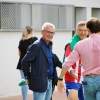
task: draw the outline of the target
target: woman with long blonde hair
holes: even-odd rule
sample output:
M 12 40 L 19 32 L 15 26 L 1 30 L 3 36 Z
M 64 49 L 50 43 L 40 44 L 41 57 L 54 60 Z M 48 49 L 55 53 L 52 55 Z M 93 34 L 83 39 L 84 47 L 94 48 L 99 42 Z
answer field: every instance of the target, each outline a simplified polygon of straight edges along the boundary
M 22 70 L 21 62 L 27 51 L 28 46 L 30 45 L 38 39 L 37 37 L 33 37 L 33 28 L 30 26 L 26 26 L 22 34 L 22 36 L 19 42 L 18 51 L 19 56 L 19 60 L 17 65 L 17 69 L 21 70 L 20 71 L 21 77 L 21 79 L 25 79 L 24 74 Z M 28 96 L 28 85 L 24 85 L 26 86 L 22 86 L 21 88 L 23 100 L 27 100 Z

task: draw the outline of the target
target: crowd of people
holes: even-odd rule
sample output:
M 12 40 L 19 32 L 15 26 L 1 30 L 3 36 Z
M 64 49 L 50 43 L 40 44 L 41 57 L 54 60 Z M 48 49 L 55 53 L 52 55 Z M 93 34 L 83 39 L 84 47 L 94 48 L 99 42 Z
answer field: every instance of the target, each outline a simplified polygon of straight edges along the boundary
M 33 37 L 33 30 L 31 26 L 26 26 L 25 30 L 23 32 L 21 40 L 20 38 L 18 49 L 19 59 L 17 67 L 20 71 L 21 75 L 21 79 L 25 80 L 27 84 L 23 86 L 21 86 L 22 90 L 22 94 L 23 100 L 27 100 L 28 94 L 28 89 L 32 90 L 33 92 L 33 100 L 52 100 L 52 95 L 56 84 L 58 92 L 62 93 L 63 89 L 66 89 L 66 96 L 68 100 L 99 100 L 100 96 L 100 61 L 99 63 L 100 58 L 99 53 L 100 55 L 100 20 L 97 18 L 93 17 L 86 21 L 81 21 L 77 23 L 76 32 L 72 38 L 65 44 L 63 62 L 61 62 L 57 56 L 52 50 L 53 46 L 53 42 L 52 40 L 55 34 L 55 27 L 52 23 L 48 23 L 48 22 L 44 23 L 40 32 L 41 33 L 41 37 L 39 40 L 37 37 Z M 61 72 L 59 78 L 57 75 L 56 67 L 57 67 L 61 68 Z

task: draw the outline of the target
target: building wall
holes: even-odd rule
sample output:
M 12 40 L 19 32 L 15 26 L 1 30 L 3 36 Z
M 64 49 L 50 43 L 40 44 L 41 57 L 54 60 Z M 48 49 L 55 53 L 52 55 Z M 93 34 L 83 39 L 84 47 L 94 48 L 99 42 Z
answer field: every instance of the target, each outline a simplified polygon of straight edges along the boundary
M 9 1 L 10 2 L 20 2 L 33 3 L 31 2 L 38 3 L 45 3 L 58 4 L 66 4 L 71 5 L 69 4 L 74 5 L 77 7 L 95 7 L 99 8 L 100 6 L 100 0 L 95 0 L 97 1 L 93 0 L 92 1 L 90 0 L 66 0 L 68 1 L 64 0 L 63 1 L 62 3 L 62 0 L 33 0 L 35 1 L 31 0 L 0 0 L 1 3 L 2 1 L 5 2 Z
M 0 98 L 5 97 L 11 96 L 14 95 L 21 95 L 21 91 L 20 89 L 21 89 L 18 85 L 18 84 L 21 80 L 20 78 L 20 74 L 19 70 L 16 69 L 17 63 L 19 58 L 18 53 L 18 46 L 19 40 L 21 36 L 22 32 L 0 32 Z M 53 40 L 54 43 L 53 48 L 53 52 L 57 54 L 61 61 L 62 61 L 63 55 L 64 46 L 72 36 L 72 33 L 67 31 L 68 32 L 64 31 L 65 32 L 61 31 L 62 32 L 56 32 Z M 41 34 L 39 32 L 35 32 L 34 36 L 37 36 L 39 39 L 41 36 Z M 58 68 L 58 75 L 60 71 Z M 32 93 L 30 90 L 29 93 Z
M 21 36 L 22 32 L 4 32 L 0 31 L 0 98 L 4 97 L 17 95 L 21 95 L 20 87 L 18 85 L 21 79 L 20 80 L 20 75 L 19 70 L 16 69 L 17 63 L 19 58 L 18 55 L 18 46 L 19 40 Z M 62 3 L 62 0 L 34 0 L 34 3 L 43 3 L 58 4 L 62 4 L 75 5 L 75 21 L 76 23 L 81 20 L 86 20 L 91 17 L 96 17 L 100 18 L 100 8 L 99 3 L 100 5 L 100 0 L 97 0 L 96 2 L 93 0 L 86 0 L 80 1 L 82 0 L 64 0 Z M 54 37 L 53 41 L 54 43 L 53 48 L 53 52 L 57 54 L 61 61 L 62 61 L 63 56 L 64 46 L 72 36 L 72 32 L 70 31 L 63 31 L 59 30 L 61 31 L 57 31 Z M 0 0 L 0 2 L 23 2 L 32 3 L 33 0 Z M 39 32 L 35 32 L 35 34 L 33 34 L 39 38 L 41 37 L 41 34 Z M 56 69 L 58 70 L 58 74 L 60 73 L 60 69 Z M 32 93 L 30 90 L 29 93 Z

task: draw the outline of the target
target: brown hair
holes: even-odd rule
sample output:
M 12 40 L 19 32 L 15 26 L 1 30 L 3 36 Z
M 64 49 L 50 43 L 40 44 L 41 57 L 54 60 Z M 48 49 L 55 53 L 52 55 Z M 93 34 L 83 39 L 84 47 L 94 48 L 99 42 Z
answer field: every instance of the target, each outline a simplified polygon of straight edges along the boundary
M 87 21 L 86 26 L 90 31 L 92 33 L 96 33 L 100 32 L 100 20 L 97 18 L 93 17 L 91 18 Z

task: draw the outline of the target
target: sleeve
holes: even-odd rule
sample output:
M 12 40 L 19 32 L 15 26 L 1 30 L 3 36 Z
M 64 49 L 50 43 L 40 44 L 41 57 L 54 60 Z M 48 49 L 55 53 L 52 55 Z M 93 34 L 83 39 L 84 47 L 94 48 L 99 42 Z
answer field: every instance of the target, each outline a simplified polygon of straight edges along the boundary
M 22 49 L 22 41 L 19 41 L 18 49 L 21 51 Z
M 33 37 L 32 42 L 33 43 L 37 40 L 39 39 L 37 37 Z
M 74 49 L 70 54 L 69 56 L 65 58 L 65 62 L 63 63 L 63 67 L 69 69 L 70 69 L 73 64 L 76 63 L 76 60 L 77 62 L 80 57 L 80 55 L 77 48 L 77 44 Z
M 22 69 L 24 73 L 26 79 L 30 79 L 30 65 L 33 60 L 34 62 L 34 60 L 36 57 L 39 51 L 37 50 L 39 50 L 37 45 L 35 44 L 33 44 L 30 48 L 28 52 L 26 54 L 22 60 L 22 68 L 24 69 Z
M 57 67 L 62 68 L 62 64 L 60 60 L 59 59 L 55 53 L 54 56 L 56 66 L 59 66 Z

